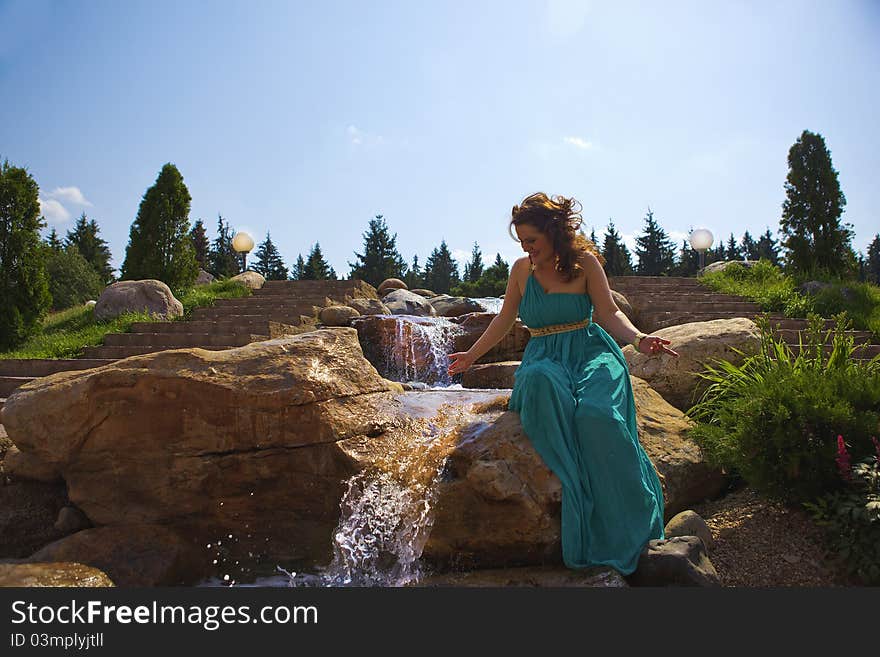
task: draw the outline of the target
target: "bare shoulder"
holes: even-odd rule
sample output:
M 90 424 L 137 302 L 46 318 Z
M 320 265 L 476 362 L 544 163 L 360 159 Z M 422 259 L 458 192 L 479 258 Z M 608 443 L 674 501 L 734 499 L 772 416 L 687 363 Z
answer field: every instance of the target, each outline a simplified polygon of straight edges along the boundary
M 531 264 L 528 255 L 515 260 L 511 268 L 510 277 L 516 282 L 518 290 L 522 293 L 524 292 L 526 282 L 531 268 Z

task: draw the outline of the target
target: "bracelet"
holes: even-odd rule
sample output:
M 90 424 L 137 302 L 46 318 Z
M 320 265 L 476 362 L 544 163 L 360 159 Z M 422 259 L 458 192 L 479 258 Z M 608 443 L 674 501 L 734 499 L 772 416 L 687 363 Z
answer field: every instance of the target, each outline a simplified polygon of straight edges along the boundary
M 637 332 L 635 337 L 631 344 L 634 347 L 636 351 L 639 351 L 640 343 L 643 338 L 647 337 L 647 334 L 641 332 Z

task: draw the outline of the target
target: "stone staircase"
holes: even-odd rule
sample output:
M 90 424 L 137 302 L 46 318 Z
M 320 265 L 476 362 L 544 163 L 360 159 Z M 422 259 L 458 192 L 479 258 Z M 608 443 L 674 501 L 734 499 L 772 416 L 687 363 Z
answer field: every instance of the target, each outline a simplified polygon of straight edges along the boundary
M 633 308 L 637 327 L 648 332 L 683 323 L 738 317 L 754 318 L 762 313 L 759 305 L 742 297 L 714 292 L 694 278 L 625 276 L 609 278 L 610 287 L 625 296 Z M 789 345 L 796 354 L 798 347 L 798 332 L 808 328 L 807 319 L 789 318 L 777 313 L 769 313 L 770 326 L 775 335 Z M 855 356 L 862 359 L 869 359 L 880 353 L 880 345 L 872 343 L 872 334 L 868 331 L 847 331 L 858 347 Z M 833 321 L 825 320 L 826 329 L 833 328 Z
M 309 330 L 317 324 L 317 313 L 324 307 L 345 302 L 354 298 L 376 298 L 375 288 L 361 281 L 268 281 L 249 297 L 215 300 L 215 306 L 195 309 L 189 321 L 140 322 L 133 324 L 129 333 L 106 334 L 103 346 L 87 347 L 80 359 L 0 359 L 0 409 L 11 391 L 30 380 L 57 372 L 86 369 L 103 365 L 126 357 L 171 349 L 198 347 L 211 350 L 229 349 L 253 342 Z

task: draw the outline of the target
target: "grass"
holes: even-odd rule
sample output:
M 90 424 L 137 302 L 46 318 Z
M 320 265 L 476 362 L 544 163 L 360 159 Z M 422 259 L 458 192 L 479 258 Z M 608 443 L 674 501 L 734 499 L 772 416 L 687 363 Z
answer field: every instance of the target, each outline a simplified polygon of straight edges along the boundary
M 49 314 L 44 321 L 42 331 L 15 349 L 0 353 L 0 359 L 63 359 L 80 357 L 85 347 L 102 345 L 106 333 L 123 333 L 129 331 L 133 323 L 155 321 L 154 317 L 145 312 L 127 313 L 111 320 L 103 321 L 96 320 L 91 306 L 80 305 L 69 309 Z M 195 308 L 213 305 L 215 300 L 221 298 L 237 298 L 251 295 L 250 289 L 240 283 L 224 280 L 190 290 L 179 297 L 184 309 L 183 321 L 188 319 Z
M 767 261 L 763 260 L 751 268 L 738 265 L 730 265 L 722 271 L 706 274 L 699 280 L 715 291 L 743 296 L 759 304 L 764 311 L 781 313 L 788 317 L 806 317 L 810 312 L 828 318 L 845 311 L 854 329 L 871 331 L 876 339 L 880 337 L 880 287 L 869 283 L 836 280 L 815 295 L 806 295 L 798 292 L 799 281 L 787 275 Z

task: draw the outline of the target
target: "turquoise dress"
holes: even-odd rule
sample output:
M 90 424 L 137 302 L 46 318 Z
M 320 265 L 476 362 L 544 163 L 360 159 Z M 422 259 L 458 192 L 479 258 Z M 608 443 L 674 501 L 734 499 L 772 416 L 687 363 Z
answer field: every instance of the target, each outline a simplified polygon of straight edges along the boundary
M 517 371 L 509 408 L 519 413 L 524 431 L 541 457 L 562 483 L 561 543 L 564 563 L 571 569 L 607 565 L 626 575 L 635 571 L 641 551 L 649 540 L 664 538 L 664 506 L 662 488 L 655 469 L 638 440 L 635 405 L 627 363 L 618 345 L 604 329 L 592 322 L 582 329 L 530 338 Z M 533 328 L 592 319 L 593 305 L 588 295 L 577 293 L 546 293 L 531 273 L 518 311 L 523 323 Z

